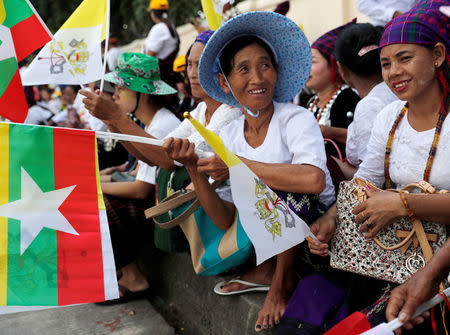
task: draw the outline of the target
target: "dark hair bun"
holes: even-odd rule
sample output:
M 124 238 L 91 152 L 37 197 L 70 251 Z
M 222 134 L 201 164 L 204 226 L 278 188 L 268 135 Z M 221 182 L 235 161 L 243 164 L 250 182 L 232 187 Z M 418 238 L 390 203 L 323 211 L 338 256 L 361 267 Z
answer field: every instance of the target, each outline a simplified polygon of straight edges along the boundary
M 335 46 L 335 52 L 336 60 L 361 77 L 367 77 L 378 74 L 381 74 L 381 70 L 378 49 L 379 42 L 383 32 L 383 28 L 374 26 L 368 23 L 359 23 L 348 26 L 340 33 Z

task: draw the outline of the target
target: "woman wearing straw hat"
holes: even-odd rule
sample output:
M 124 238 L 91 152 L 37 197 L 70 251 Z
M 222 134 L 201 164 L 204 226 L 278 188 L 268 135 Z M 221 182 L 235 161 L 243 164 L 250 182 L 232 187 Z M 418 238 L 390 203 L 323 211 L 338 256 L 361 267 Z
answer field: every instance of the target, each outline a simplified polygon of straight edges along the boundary
M 138 265 L 137 259 L 143 255 L 142 247 L 147 245 L 153 231 L 145 224 L 144 209 L 151 205 L 149 196 L 154 193 L 155 176 L 156 168 L 140 161 L 138 165 L 136 180 L 127 182 L 103 182 L 101 186 L 105 197 L 111 230 L 111 234 L 118 273 L 118 281 L 121 300 L 139 296 L 149 288 L 148 280 Z M 138 53 L 125 53 L 120 55 L 115 70 L 105 75 L 105 80 L 115 85 L 114 100 L 125 114 L 133 113 L 145 126 L 145 131 L 156 138 L 163 138 L 180 124 L 179 120 L 171 111 L 164 107 L 165 103 L 164 96 L 175 93 L 174 89 L 161 80 L 158 65 L 158 60 L 153 57 Z
M 227 147 L 239 156 L 269 187 L 288 193 L 318 194 L 322 192 L 321 198 L 327 206 L 334 201 L 334 191 L 326 165 L 326 159 L 323 142 L 319 127 L 312 114 L 303 108 L 287 103 L 298 93 L 309 75 L 311 58 L 309 45 L 302 31 L 295 23 L 281 15 L 269 12 L 250 12 L 233 18 L 216 31 L 206 46 L 199 64 L 200 82 L 207 93 L 216 100 L 240 108 L 244 114 L 220 131 L 220 136 Z M 293 264 L 295 257 L 295 247 L 277 256 L 276 266 L 271 259 L 240 277 L 242 280 L 220 283 L 215 287 L 215 293 L 223 295 L 236 294 L 266 288 L 268 293 L 255 325 L 255 331 L 260 332 L 279 323 L 294 285 L 293 274 Z M 235 209 L 227 205 L 210 189 L 205 177 L 195 167 L 197 158 L 192 150 L 192 144 L 183 140 L 171 140 L 166 143 L 166 148 L 173 158 L 183 160 L 189 170 L 202 206 L 216 225 L 224 228 L 232 223 Z M 308 216 L 309 212 L 303 213 L 293 208 L 298 214 Z

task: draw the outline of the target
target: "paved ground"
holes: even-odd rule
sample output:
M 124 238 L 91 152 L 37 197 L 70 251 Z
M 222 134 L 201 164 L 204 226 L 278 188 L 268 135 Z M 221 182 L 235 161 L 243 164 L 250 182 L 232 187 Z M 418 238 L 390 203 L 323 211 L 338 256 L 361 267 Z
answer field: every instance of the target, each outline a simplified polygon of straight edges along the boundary
M 93 304 L 87 304 L 75 306 L 41 310 L 2 315 L 0 317 L 0 334 L 5 335 L 63 335 L 67 334 L 74 335 L 106 334 L 123 335 L 174 335 L 175 332 L 152 306 L 148 300 L 144 299 L 121 304 L 106 306 L 101 306 Z

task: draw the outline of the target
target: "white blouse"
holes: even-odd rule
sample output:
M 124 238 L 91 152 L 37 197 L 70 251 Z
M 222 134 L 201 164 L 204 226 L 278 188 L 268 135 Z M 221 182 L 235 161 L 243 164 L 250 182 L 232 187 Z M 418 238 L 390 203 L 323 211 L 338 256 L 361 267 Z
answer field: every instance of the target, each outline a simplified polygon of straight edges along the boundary
M 366 148 L 369 141 L 375 118 L 383 108 L 392 102 L 398 100 L 398 99 L 392 92 L 384 82 L 382 82 L 374 87 L 369 93 L 369 94 L 358 102 L 355 109 L 353 122 L 349 126 L 347 131 L 346 152 L 346 156 L 349 163 L 356 167 L 358 167 L 361 161 L 363 161 L 366 153 Z
M 161 139 L 171 131 L 181 124 L 180 120 L 171 112 L 165 108 L 160 108 L 153 117 L 152 122 L 144 129 L 147 133 L 158 139 Z M 155 184 L 156 180 L 156 166 L 151 166 L 139 160 L 139 166 L 138 171 L 136 177 L 137 180 L 143 181 L 151 184 Z
M 398 190 L 407 184 L 417 182 L 422 180 L 435 132 L 435 128 L 419 132 L 412 128 L 408 121 L 408 113 L 405 114 L 395 133 L 391 151 L 389 172 L 391 180 L 396 183 Z M 361 178 L 372 181 L 381 187 L 385 181 L 384 166 L 386 146 L 391 128 L 398 115 L 405 105 L 405 101 L 395 101 L 384 108 L 375 120 L 367 149 L 367 153 L 355 176 Z M 450 157 L 450 119 L 448 116 L 443 123 L 436 154 L 431 170 L 429 182 L 439 189 L 450 189 L 450 171 L 449 167 Z
M 321 199 L 324 204 L 329 205 L 335 201 L 334 189 L 329 172 L 326 166 L 326 156 L 324 146 L 324 141 L 317 122 L 312 113 L 302 107 L 286 103 L 279 103 L 274 101 L 274 113 L 270 122 L 264 142 L 259 147 L 255 148 L 251 147 L 247 142 L 244 135 L 244 130 L 245 116 L 243 115 L 231 123 L 221 131 L 219 135 L 227 148 L 237 155 L 248 159 L 265 163 L 276 163 L 307 164 L 315 166 L 324 171 L 326 175 L 326 187 L 321 195 Z
M 176 138 L 187 138 L 190 142 L 195 144 L 196 151 L 213 152 L 211 148 L 200 134 L 194 127 L 190 121 L 185 119 L 178 127 L 164 137 L 167 138 L 171 137 Z M 242 115 L 242 111 L 238 108 L 233 107 L 222 103 L 216 110 L 211 117 L 210 121 L 206 127 L 209 130 L 217 134 L 227 125 L 232 121 Z M 204 125 L 206 121 L 206 103 L 202 102 L 190 113 L 194 118 Z
M 170 54 L 174 52 L 176 48 L 178 43 L 176 38 L 172 36 L 169 29 L 165 23 L 158 23 L 153 26 L 150 31 L 144 43 L 143 52 L 152 51 L 156 53 L 156 58 L 163 60 L 167 58 Z

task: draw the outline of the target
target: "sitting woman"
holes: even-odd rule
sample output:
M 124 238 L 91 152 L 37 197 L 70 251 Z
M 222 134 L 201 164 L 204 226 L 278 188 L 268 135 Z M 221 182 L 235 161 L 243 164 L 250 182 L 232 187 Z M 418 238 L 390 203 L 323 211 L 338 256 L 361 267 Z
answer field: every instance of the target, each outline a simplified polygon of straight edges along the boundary
M 348 127 L 347 131 L 346 152 L 347 162 L 336 160 L 347 179 L 351 179 L 356 171 L 357 168 L 363 159 L 370 136 L 374 119 L 385 106 L 398 99 L 387 86 L 381 75 L 381 69 L 378 51 L 378 46 L 383 30 L 366 23 L 364 24 L 354 24 L 347 27 L 340 33 L 335 46 L 335 53 L 339 72 L 346 83 L 351 87 L 357 91 L 361 99 L 356 106 L 353 121 Z
M 450 173 L 447 167 L 450 157 L 450 148 L 448 144 L 450 137 L 450 121 L 446 117 L 449 111 L 449 64 L 450 58 L 448 52 L 450 45 L 449 19 L 439 11 L 439 7 L 445 5 L 447 1 L 430 1 L 424 0 L 409 12 L 396 18 L 387 25 L 380 43 L 380 56 L 383 79 L 391 90 L 400 100 L 392 103 L 383 109 L 375 119 L 366 154 L 355 176 L 373 182 L 379 187 L 395 187 L 399 189 L 408 184 L 424 180 L 429 182 L 439 189 L 450 189 Z M 369 191 L 367 200 L 355 208 L 356 223 L 361 225 L 360 231 L 365 233 L 366 238 L 374 238 L 383 227 L 391 224 L 401 217 L 410 216 L 450 225 L 449 197 L 445 194 L 426 195 L 413 193 L 403 194 L 403 200 L 398 193 L 384 191 L 376 192 Z M 318 229 L 325 233 L 316 235 L 322 243 L 310 241 L 309 245 L 313 253 L 324 256 L 328 255 L 328 243 L 336 227 L 335 215 L 329 215 L 321 222 Z
M 273 189 L 285 194 L 320 194 L 324 204 L 329 206 L 334 200 L 334 191 L 326 165 L 326 159 L 323 142 L 319 127 L 312 114 L 305 109 L 288 103 L 301 88 L 309 75 L 310 55 L 307 40 L 297 25 L 285 17 L 269 12 L 251 12 L 236 17 L 225 24 L 216 32 L 208 43 L 200 61 L 200 82 L 207 93 L 218 101 L 240 107 L 244 114 L 222 129 L 219 135 L 227 148 L 239 156 L 264 183 Z M 241 293 L 255 286 L 267 286 L 268 293 L 255 325 L 255 330 L 259 332 L 278 324 L 286 306 L 291 292 L 295 285 L 293 277 L 296 247 L 277 255 L 276 264 L 272 258 L 241 276 L 242 282 L 231 281 L 215 288 L 215 292 L 224 295 Z M 165 142 L 165 148 L 173 159 L 183 162 L 189 172 L 201 204 L 213 222 L 222 229 L 229 227 L 234 220 L 235 208 L 232 203 L 222 200 L 211 187 L 206 176 L 196 167 L 203 164 L 195 154 L 193 144 L 185 140 L 170 139 Z M 320 213 L 306 210 L 302 215 L 307 220 Z M 291 203 L 290 207 L 298 214 L 302 205 Z M 216 163 L 216 169 L 222 170 L 227 166 L 221 161 Z M 212 175 L 215 169 L 212 165 L 207 173 Z
M 305 86 L 315 92 L 315 95 L 311 98 L 307 104 L 307 108 L 313 113 L 319 124 L 324 138 L 334 141 L 337 145 L 344 158 L 345 156 L 345 146 L 347 135 L 347 127 L 352 122 L 354 113 L 355 107 L 359 100 L 358 95 L 347 85 L 342 80 L 337 69 L 335 54 L 335 43 L 341 31 L 346 27 L 352 25 L 355 21 L 334 29 L 326 33 L 320 37 L 311 45 L 312 61 L 311 72 Z M 326 150 L 327 154 L 337 157 L 340 155 L 332 143 L 326 143 Z
M 141 249 L 147 244 L 151 231 L 146 223 L 143 210 L 153 204 L 150 196 L 154 194 L 155 174 L 155 167 L 151 167 L 139 161 L 136 180 L 132 181 L 112 182 L 102 182 L 101 186 L 105 197 L 112 238 L 119 275 L 118 281 L 121 298 L 127 298 L 148 288 L 149 284 L 146 277 L 138 266 L 137 260 L 142 254 Z M 180 124 L 179 120 L 171 111 L 164 107 L 163 95 L 172 94 L 176 91 L 159 78 L 158 60 L 153 57 L 137 53 L 123 53 L 119 57 L 117 66 L 115 70 L 105 75 L 105 80 L 115 84 L 114 101 L 124 113 L 131 113 L 145 125 L 145 131 L 155 137 L 161 139 Z

